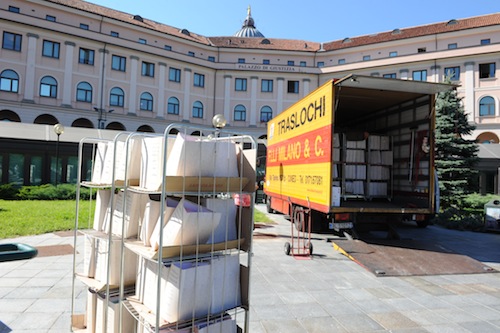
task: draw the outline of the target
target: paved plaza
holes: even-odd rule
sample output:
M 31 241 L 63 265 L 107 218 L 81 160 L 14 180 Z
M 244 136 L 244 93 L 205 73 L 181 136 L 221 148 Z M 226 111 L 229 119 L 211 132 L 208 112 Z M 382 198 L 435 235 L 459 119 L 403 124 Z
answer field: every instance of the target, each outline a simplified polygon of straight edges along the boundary
M 290 240 L 290 224 L 280 215 L 269 215 L 276 223 L 255 229 L 254 236 L 250 293 L 250 333 L 361 332 L 481 332 L 500 332 L 500 273 L 387 277 L 378 277 L 335 250 L 330 241 L 333 236 L 313 234 L 313 256 L 309 259 L 300 259 L 285 255 L 283 249 L 285 242 Z M 70 326 L 73 256 L 66 251 L 61 255 L 46 255 L 27 260 L 0 263 L 0 333 L 15 332 L 68 332 Z M 430 235 L 453 248 L 500 271 L 500 235 L 448 230 L 435 226 L 424 229 L 408 227 L 401 231 L 404 237 L 416 238 Z M 70 233 L 53 233 L 38 236 L 24 237 L 14 240 L 1 240 L 2 243 L 13 241 L 26 243 L 36 247 L 52 245 L 73 246 L 73 238 Z M 77 283 L 76 293 L 77 299 L 75 311 L 83 312 L 84 285 Z M 257 209 L 264 211 L 265 205 L 256 205 Z M 76 260 L 81 264 L 82 257 L 79 253 Z M 79 236 L 77 246 L 82 246 L 82 240 Z

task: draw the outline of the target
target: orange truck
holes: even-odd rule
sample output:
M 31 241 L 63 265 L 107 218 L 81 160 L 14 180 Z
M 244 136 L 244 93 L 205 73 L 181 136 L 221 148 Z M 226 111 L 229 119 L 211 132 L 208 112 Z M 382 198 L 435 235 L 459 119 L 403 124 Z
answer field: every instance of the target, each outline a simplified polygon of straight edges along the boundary
M 420 227 L 426 226 L 438 207 L 437 180 L 434 164 L 435 101 L 437 93 L 456 87 L 452 85 L 416 81 L 391 79 L 369 76 L 349 75 L 341 79 L 326 82 L 268 122 L 266 165 L 264 192 L 268 212 L 278 212 L 291 216 L 306 216 L 304 220 L 291 219 L 298 224 L 311 223 L 312 230 L 324 231 L 331 230 L 351 236 L 368 225 L 389 225 L 412 217 Z M 297 225 L 298 230 L 303 229 L 304 225 Z

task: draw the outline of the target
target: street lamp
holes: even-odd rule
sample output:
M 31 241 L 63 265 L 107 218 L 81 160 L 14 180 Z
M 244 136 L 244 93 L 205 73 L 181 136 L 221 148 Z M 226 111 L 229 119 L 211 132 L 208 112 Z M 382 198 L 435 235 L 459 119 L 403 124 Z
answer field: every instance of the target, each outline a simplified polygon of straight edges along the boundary
M 114 109 L 109 110 L 106 112 L 107 111 L 103 108 L 100 108 L 94 107 L 94 110 L 99 113 L 98 120 L 98 129 L 104 129 L 104 126 L 107 119 L 107 113 L 110 113 L 114 111 Z
M 54 132 L 57 136 L 56 149 L 56 159 L 55 178 L 55 184 L 57 187 L 58 181 L 58 177 L 59 157 L 59 143 L 60 135 L 64 133 L 64 127 L 62 124 L 58 123 L 56 124 L 55 124 L 53 128 Z
M 216 114 L 212 119 L 212 123 L 216 130 L 215 131 L 215 137 L 219 137 L 220 131 L 220 130 L 226 126 L 227 122 L 227 121 L 223 115 L 221 114 Z

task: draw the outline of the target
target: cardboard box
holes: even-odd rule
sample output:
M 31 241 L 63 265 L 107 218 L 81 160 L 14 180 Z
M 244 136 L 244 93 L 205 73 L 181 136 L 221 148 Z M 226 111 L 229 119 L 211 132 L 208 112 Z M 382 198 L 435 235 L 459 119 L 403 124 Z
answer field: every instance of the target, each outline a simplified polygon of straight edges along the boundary
M 196 204 L 183 198 L 179 203 L 170 217 L 163 229 L 164 234 L 163 243 L 165 246 L 188 245 L 205 244 L 219 224 L 221 219 L 221 213 L 214 212 L 205 207 Z
M 104 231 L 103 227 L 105 223 L 105 221 L 109 219 L 111 212 L 110 206 L 111 200 L 111 189 L 99 189 L 96 194 L 95 207 L 94 217 L 93 224 L 93 229 L 99 231 Z
M 127 238 L 137 236 L 139 231 L 139 223 L 144 213 L 145 202 L 145 194 L 136 193 L 131 191 L 120 191 L 114 195 L 114 208 L 111 231 L 114 235 L 121 236 Z M 108 227 L 105 223 L 105 232 L 108 231 Z
M 141 225 L 141 230 L 139 235 L 139 239 L 142 240 L 145 246 L 151 246 L 151 241 L 150 243 L 151 236 L 160 216 L 161 205 L 160 201 L 156 201 L 149 198 L 149 195 L 145 204 L 143 216 L 141 220 L 142 224 Z
M 341 190 L 340 186 L 332 186 L 332 194 L 331 198 L 332 200 L 331 205 L 334 207 L 338 207 L 340 206 L 341 196 Z
M 187 176 L 210 177 L 238 177 L 237 153 L 236 144 L 227 139 L 214 139 L 210 140 L 178 133 L 167 162 L 167 176 Z
M 111 296 L 108 300 L 100 295 L 97 295 L 96 309 L 95 328 L 95 333 L 104 332 L 107 326 L 107 332 L 118 332 L 120 325 L 120 313 L 119 313 L 121 305 L 118 296 Z M 121 323 L 122 327 L 122 333 L 135 333 L 135 319 L 126 309 L 122 309 Z M 106 306 L 107 304 L 107 321 L 105 316 Z
M 217 314 L 241 305 L 240 271 L 240 267 L 239 256 L 235 255 L 227 255 L 214 258 L 211 262 L 211 270 L 212 276 L 210 277 L 212 281 L 211 306 L 210 314 Z
M 136 297 L 143 301 L 144 305 L 152 311 L 156 313 L 157 295 L 159 295 L 161 304 L 159 313 L 162 319 L 170 323 L 206 316 L 210 314 L 214 315 L 241 305 L 240 268 L 239 257 L 235 255 L 227 255 L 204 260 L 176 262 L 168 264 L 162 264 L 158 273 L 158 262 L 143 259 L 142 267 L 136 288 Z M 157 291 L 158 278 L 160 275 L 160 290 Z
M 221 318 L 207 322 L 200 323 L 196 324 L 193 330 L 194 333 L 221 333 L 219 332 L 228 333 L 237 333 L 237 328 L 236 321 L 230 317 L 225 317 L 221 319 Z
M 195 261 L 175 262 L 167 266 L 162 266 L 159 273 L 157 263 L 150 261 L 145 261 L 144 277 L 144 305 L 156 312 L 157 296 L 159 293 L 161 305 L 159 315 L 166 321 L 171 323 L 207 315 L 209 311 L 211 299 L 210 297 L 211 289 L 210 280 L 206 277 L 210 277 L 210 263 L 207 261 Z M 161 277 L 161 284 L 159 292 L 157 289 L 158 273 Z
M 112 241 L 110 254 L 108 250 L 109 239 L 105 238 L 96 238 L 94 242 L 96 256 L 95 257 L 95 274 L 94 279 L 102 283 L 108 283 L 111 285 L 116 286 L 120 284 L 121 249 L 121 243 L 120 239 L 116 238 Z M 137 255 L 126 248 L 124 248 L 124 261 L 125 265 L 123 269 L 124 279 L 125 286 L 135 283 L 136 275 Z M 107 275 L 108 265 L 110 272 L 109 281 L 107 281 Z
M 202 204 L 209 209 L 213 211 L 219 212 L 221 216 L 220 222 L 216 228 L 214 229 L 207 242 L 208 244 L 219 243 L 235 240 L 237 239 L 236 217 L 237 211 L 237 207 L 232 199 L 206 198 L 202 200 Z

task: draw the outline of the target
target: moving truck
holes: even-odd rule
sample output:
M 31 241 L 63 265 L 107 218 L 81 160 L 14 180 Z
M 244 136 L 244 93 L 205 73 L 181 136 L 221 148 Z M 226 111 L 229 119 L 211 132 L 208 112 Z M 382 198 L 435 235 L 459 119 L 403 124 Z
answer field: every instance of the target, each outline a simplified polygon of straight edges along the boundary
M 420 227 L 426 226 L 438 207 L 438 190 L 434 159 L 435 100 L 437 93 L 455 88 L 453 85 L 356 75 L 349 75 L 341 79 L 328 81 L 268 122 L 266 168 L 264 191 L 268 212 L 280 212 L 290 216 L 299 230 L 310 223 L 313 230 L 334 230 L 349 236 L 364 225 L 383 224 L 387 225 L 412 217 Z

